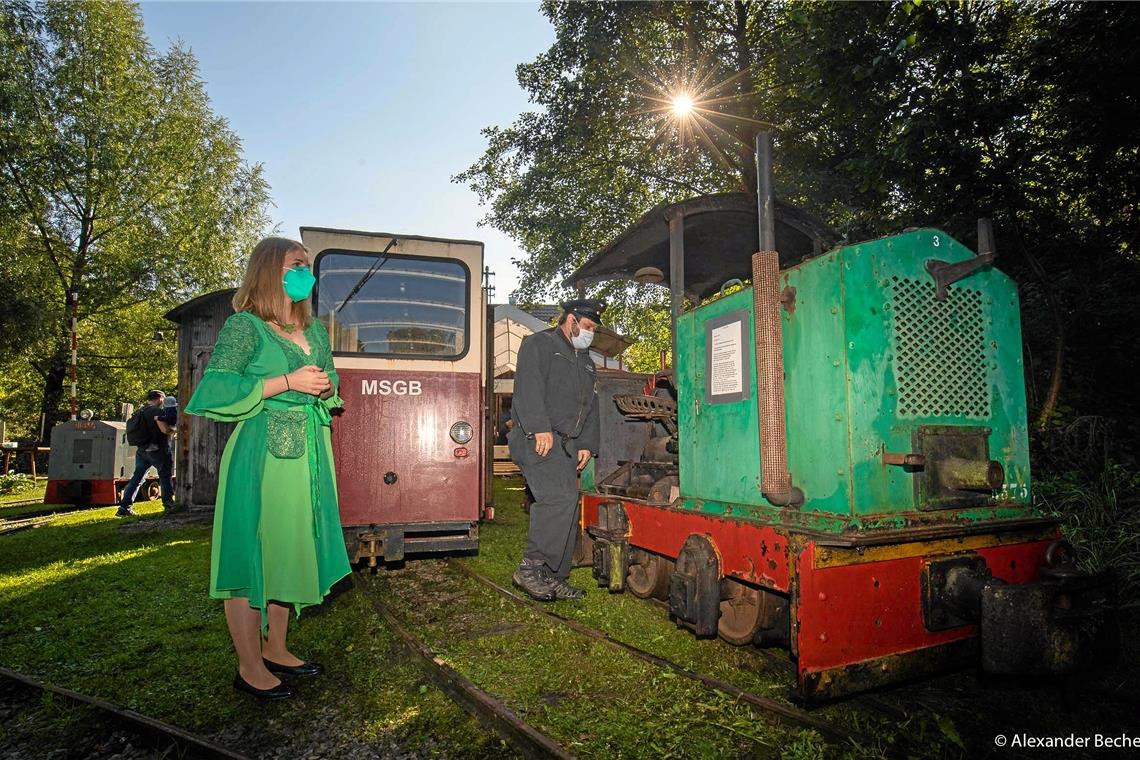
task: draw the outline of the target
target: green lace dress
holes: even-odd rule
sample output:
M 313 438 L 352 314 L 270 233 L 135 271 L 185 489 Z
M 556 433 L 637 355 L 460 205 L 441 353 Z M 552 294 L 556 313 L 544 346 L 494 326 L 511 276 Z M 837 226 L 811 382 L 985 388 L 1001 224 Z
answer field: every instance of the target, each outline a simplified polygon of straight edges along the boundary
M 332 585 L 351 572 L 340 526 L 331 443 L 329 410 L 342 404 L 337 394 L 324 400 L 294 390 L 263 399 L 263 381 L 310 364 L 323 368 L 338 389 L 328 337 L 323 325 L 314 320 L 305 332 L 310 353 L 275 333 L 265 322 L 247 311 L 231 315 L 220 332 L 211 359 L 185 411 L 220 421 L 239 422 L 225 446 L 220 465 L 212 544 L 210 597 L 223 599 L 242 597 L 261 611 L 263 629 L 266 623 L 266 602 L 271 601 L 294 605 L 295 610 L 321 602 Z

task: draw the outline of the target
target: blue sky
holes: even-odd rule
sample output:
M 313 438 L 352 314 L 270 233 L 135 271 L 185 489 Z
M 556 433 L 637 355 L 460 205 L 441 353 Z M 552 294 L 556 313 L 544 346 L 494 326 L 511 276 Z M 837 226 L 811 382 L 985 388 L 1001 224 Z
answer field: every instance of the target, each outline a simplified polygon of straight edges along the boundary
M 496 273 L 496 301 L 505 302 L 518 279 L 510 259 L 521 255 L 514 241 L 493 229 L 476 225 L 485 213 L 468 187 L 451 183 L 449 178 L 477 160 L 486 145 L 479 129 L 489 125 L 507 125 L 530 106 L 515 77 L 515 66 L 534 59 L 553 42 L 553 30 L 536 3 L 397 3 L 143 2 L 141 8 L 147 34 L 155 47 L 163 51 L 179 38 L 196 54 L 215 112 L 227 118 L 243 142 L 246 160 L 263 163 L 276 207 L 270 213 L 284 235 L 296 237 L 300 226 L 320 226 L 481 240 L 486 243 L 486 262 Z

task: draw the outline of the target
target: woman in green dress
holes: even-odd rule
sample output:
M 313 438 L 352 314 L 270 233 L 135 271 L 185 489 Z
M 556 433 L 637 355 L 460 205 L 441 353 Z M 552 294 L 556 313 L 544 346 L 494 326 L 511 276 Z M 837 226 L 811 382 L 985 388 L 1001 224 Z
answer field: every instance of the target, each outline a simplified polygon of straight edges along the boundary
M 302 607 L 320 603 L 333 585 L 350 572 L 339 517 L 328 411 L 340 405 L 328 334 L 312 316 L 309 296 L 316 281 L 310 271 L 309 251 L 296 241 L 273 237 L 261 241 L 253 250 L 243 282 L 233 298 L 235 312 L 221 329 L 208 365 L 184 411 L 216 420 L 238 423 L 226 446 L 220 463 L 212 546 L 210 596 L 224 600 L 225 615 L 239 663 L 234 688 L 267 699 L 289 698 L 295 692 L 275 674 L 304 676 L 320 674 L 321 666 L 294 656 L 285 644 L 291 606 L 298 614 Z

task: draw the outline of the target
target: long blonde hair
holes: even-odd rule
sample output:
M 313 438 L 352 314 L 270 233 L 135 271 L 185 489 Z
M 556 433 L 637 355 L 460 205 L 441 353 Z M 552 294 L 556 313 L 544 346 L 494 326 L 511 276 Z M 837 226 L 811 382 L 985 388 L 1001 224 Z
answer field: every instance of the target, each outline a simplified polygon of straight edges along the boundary
M 311 299 L 306 298 L 298 302 L 292 302 L 288 314 L 282 314 L 284 265 L 285 257 L 294 250 L 301 250 L 308 257 L 310 252 L 304 245 L 297 241 L 281 237 L 267 237 L 257 244 L 250 255 L 243 281 L 233 297 L 232 305 L 236 312 L 248 311 L 265 321 L 292 322 L 306 329 L 312 321 Z

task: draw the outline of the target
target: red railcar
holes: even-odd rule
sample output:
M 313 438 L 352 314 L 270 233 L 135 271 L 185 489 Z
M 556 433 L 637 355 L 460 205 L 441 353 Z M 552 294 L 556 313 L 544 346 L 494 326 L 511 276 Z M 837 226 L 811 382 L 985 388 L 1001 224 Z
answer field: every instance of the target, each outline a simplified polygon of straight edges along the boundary
M 486 373 L 486 324 L 481 281 L 483 246 L 480 242 L 302 227 L 302 240 L 313 254 L 316 278 L 315 311 L 330 334 L 344 408 L 332 427 L 342 525 L 353 561 L 401 560 L 405 554 L 474 549 L 478 543 L 478 524 L 485 506 L 484 425 Z

